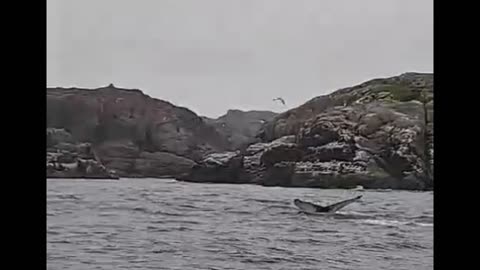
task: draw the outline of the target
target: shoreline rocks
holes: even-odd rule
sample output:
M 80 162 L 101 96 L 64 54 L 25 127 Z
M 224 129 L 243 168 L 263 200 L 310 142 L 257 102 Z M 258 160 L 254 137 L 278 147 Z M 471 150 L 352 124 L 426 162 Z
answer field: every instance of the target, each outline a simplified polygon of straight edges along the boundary
M 186 108 L 179 107 L 165 101 L 152 98 L 136 89 L 123 89 L 111 85 L 96 89 L 66 88 L 47 88 L 47 152 L 55 152 L 59 149 L 63 154 L 59 158 L 67 163 L 72 161 L 77 146 L 82 143 L 87 143 L 91 148 L 91 159 L 96 161 L 99 165 L 90 165 L 96 167 L 105 166 L 107 171 L 112 170 L 120 177 L 161 177 L 168 175 L 175 177 L 186 173 L 205 154 L 227 150 L 229 146 L 227 139 L 212 126 L 206 123 L 202 118 Z M 76 176 L 74 172 L 64 173 L 59 173 L 62 167 L 57 167 L 54 172 L 51 165 L 47 176 L 55 174 Z M 109 176 L 106 172 L 99 174 Z
M 339 90 L 329 95 L 316 98 L 299 107 L 281 114 L 265 125 L 259 136 L 264 142 L 251 144 L 242 153 L 235 156 L 235 162 L 207 166 L 203 163 L 194 166 L 189 174 L 180 180 L 209 183 L 216 173 L 215 182 L 229 182 L 224 177 L 228 176 L 236 182 L 273 186 L 328 188 L 353 188 L 360 186 L 371 189 L 389 189 L 428 190 L 433 188 L 433 179 L 425 171 L 432 171 L 433 163 L 433 154 L 426 158 L 425 151 L 433 143 L 433 121 L 429 121 L 423 116 L 433 114 L 433 76 L 426 74 L 406 74 L 388 79 L 378 79 L 353 87 Z
M 433 188 L 433 74 L 407 73 L 392 78 L 376 79 L 315 98 L 298 107 L 277 115 L 269 112 L 252 112 L 248 113 L 232 110 L 226 116 L 215 119 L 202 118 L 185 108 L 175 106 L 165 101 L 151 98 L 138 90 L 121 89 L 110 86 L 93 90 L 73 88 L 47 88 L 47 178 L 110 178 L 127 177 L 138 178 L 145 177 L 162 178 L 168 176 L 182 181 L 220 183 L 244 183 L 271 186 L 329 188 L 353 188 L 361 186 L 367 189 L 390 189 L 429 190 Z M 249 126 L 249 121 L 253 121 L 255 125 Z
M 46 166 L 47 178 L 74 178 L 97 179 L 119 179 L 119 178 L 115 171 L 107 169 L 103 164 L 96 159 L 91 146 L 89 143 L 74 143 L 71 139 L 70 133 L 62 129 L 47 129 L 47 149 L 46 158 L 47 162 Z

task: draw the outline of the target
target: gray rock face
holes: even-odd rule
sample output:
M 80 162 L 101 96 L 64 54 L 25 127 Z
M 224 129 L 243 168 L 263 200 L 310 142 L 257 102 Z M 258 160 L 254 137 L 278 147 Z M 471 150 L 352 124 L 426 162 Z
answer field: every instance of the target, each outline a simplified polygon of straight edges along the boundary
M 160 176 L 167 177 L 171 177 L 176 175 L 180 175 L 190 170 L 195 164 L 195 162 L 189 159 L 181 157 L 175 155 L 170 153 L 160 152 L 150 153 L 146 152 L 142 152 L 136 160 L 135 158 L 135 168 L 141 176 L 152 177 L 156 177 Z
M 316 98 L 299 107 L 278 116 L 264 126 L 259 135 L 264 142 L 252 144 L 236 158 L 243 161 L 223 168 L 225 175 L 233 174 L 236 181 L 268 185 L 332 188 L 353 188 L 359 185 L 367 188 L 418 189 L 433 188 L 433 179 L 431 173 L 433 166 L 433 75 L 408 73 L 397 77 L 373 80 L 351 88 L 342 89 L 329 95 Z M 202 182 L 208 173 L 216 173 L 215 167 L 204 172 L 204 166 L 198 164 L 185 179 Z M 203 170 L 203 174 L 195 173 Z
M 345 107 L 362 104 L 367 105 L 373 102 L 379 101 L 383 101 L 384 105 L 393 104 L 400 110 L 404 112 L 412 113 L 412 109 L 421 111 L 421 106 L 414 106 L 421 105 L 422 93 L 426 94 L 425 99 L 433 105 L 433 79 L 433 74 L 407 73 L 398 76 L 371 80 L 355 86 L 338 90 L 328 95 L 320 96 L 312 99 L 298 107 L 280 114 L 263 126 L 259 134 L 263 141 L 271 141 L 287 135 L 296 135 L 306 121 L 327 110 L 336 107 Z M 433 112 L 433 106 L 431 106 L 430 112 Z
M 47 138 L 47 146 L 52 151 L 61 148 L 70 147 L 79 143 L 89 143 L 96 154 L 98 162 L 110 169 L 114 169 L 121 177 L 153 177 L 176 176 L 189 171 L 196 161 L 200 161 L 205 154 L 229 149 L 229 143 L 225 137 L 200 117 L 188 109 L 175 106 L 165 101 L 154 99 L 137 90 L 120 89 L 111 85 L 107 87 L 97 89 L 61 88 L 47 88 L 47 124 L 50 134 Z M 69 145 L 62 145 L 58 143 L 66 143 Z
M 47 178 L 89 178 L 112 179 L 119 179 L 115 171 L 107 169 L 102 163 L 95 159 L 95 155 L 89 143 L 74 143 L 71 136 L 67 131 L 60 129 L 47 129 L 47 147 L 48 145 L 46 156 L 47 162 L 46 166 L 47 174 Z
M 57 145 L 60 143 L 72 143 L 73 141 L 71 134 L 63 129 L 59 128 L 47 128 L 46 134 L 47 138 L 47 148 L 50 147 Z
M 215 153 L 206 155 L 204 159 L 197 164 L 193 166 L 189 174 L 176 178 L 179 180 L 186 180 L 195 182 L 197 178 L 201 182 L 224 183 L 245 183 L 245 177 L 242 171 L 243 163 L 243 159 L 239 153 L 240 152 L 224 152 L 222 153 Z
M 257 141 L 256 136 L 258 132 L 266 122 L 270 121 L 278 114 L 268 111 L 251 111 L 229 110 L 226 114 L 216 119 L 204 118 L 207 123 L 215 127 L 229 142 L 229 149 L 234 150 L 241 149 Z

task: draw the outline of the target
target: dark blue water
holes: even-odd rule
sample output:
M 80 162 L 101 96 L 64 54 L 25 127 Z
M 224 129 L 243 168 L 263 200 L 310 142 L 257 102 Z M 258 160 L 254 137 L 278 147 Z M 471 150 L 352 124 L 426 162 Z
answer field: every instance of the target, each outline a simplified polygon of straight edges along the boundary
M 124 179 L 119 181 L 47 180 L 47 265 L 49 269 L 256 269 L 410 269 L 414 270 L 433 269 L 433 193 L 397 191 L 371 191 L 357 192 L 342 190 L 331 190 L 267 187 L 250 185 L 206 184 L 196 184 L 154 179 Z M 348 198 L 363 193 L 362 201 L 349 206 L 336 215 L 328 217 L 299 214 L 291 202 L 295 198 L 326 203 Z

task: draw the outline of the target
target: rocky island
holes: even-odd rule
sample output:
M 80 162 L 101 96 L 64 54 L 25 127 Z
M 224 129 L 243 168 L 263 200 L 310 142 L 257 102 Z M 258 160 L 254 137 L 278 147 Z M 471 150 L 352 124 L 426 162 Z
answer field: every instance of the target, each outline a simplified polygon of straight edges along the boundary
M 111 85 L 96 89 L 68 88 L 47 88 L 47 178 L 107 178 L 130 177 L 152 177 L 156 178 L 177 177 L 188 173 L 194 165 L 201 161 L 206 154 L 231 150 L 251 142 L 261 127 L 260 120 L 264 119 L 271 120 L 275 114 L 270 112 L 243 112 L 236 110 L 229 111 L 226 115 L 217 119 L 202 117 L 185 108 L 176 106 L 166 101 L 152 98 L 137 89 L 123 89 Z
M 360 185 L 366 188 L 379 188 L 420 190 L 433 189 L 433 74 L 406 73 L 399 76 L 368 81 L 356 86 L 338 90 L 328 95 L 317 97 L 298 107 L 278 115 L 262 127 L 257 136 L 260 141 L 250 145 L 243 151 L 216 153 L 208 154 L 192 168 L 189 174 L 179 179 L 194 182 L 248 183 L 272 186 L 329 188 L 352 188 Z
M 118 88 L 112 85 L 96 89 L 66 88 L 47 88 L 47 177 L 84 178 L 150 177 L 159 178 L 169 177 L 184 181 L 220 183 L 246 183 L 273 186 L 331 188 L 350 188 L 360 185 L 366 188 L 381 188 L 423 190 L 433 188 L 433 74 L 406 73 L 395 77 L 370 80 L 359 85 L 338 90 L 330 94 L 317 97 L 298 107 L 279 114 L 266 111 L 249 111 L 229 110 L 227 114 L 216 119 L 199 116 L 186 108 L 176 106 L 168 102 L 150 97 L 139 90 Z

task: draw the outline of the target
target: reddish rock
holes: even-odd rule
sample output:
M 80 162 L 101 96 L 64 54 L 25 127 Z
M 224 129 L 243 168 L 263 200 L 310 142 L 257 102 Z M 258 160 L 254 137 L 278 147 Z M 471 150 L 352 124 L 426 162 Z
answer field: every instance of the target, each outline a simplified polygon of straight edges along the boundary
M 130 176 L 161 177 L 165 175 L 177 175 L 186 171 L 204 155 L 212 152 L 223 151 L 229 148 L 228 141 L 212 126 L 205 123 L 203 119 L 188 109 L 176 106 L 168 102 L 152 98 L 138 90 L 120 89 L 111 85 L 107 87 L 95 89 L 65 88 L 47 88 L 47 128 L 62 128 L 69 134 L 68 140 L 78 143 L 90 143 L 97 159 L 108 168 L 117 170 L 120 176 Z M 56 143 L 63 138 L 62 134 L 51 137 Z

